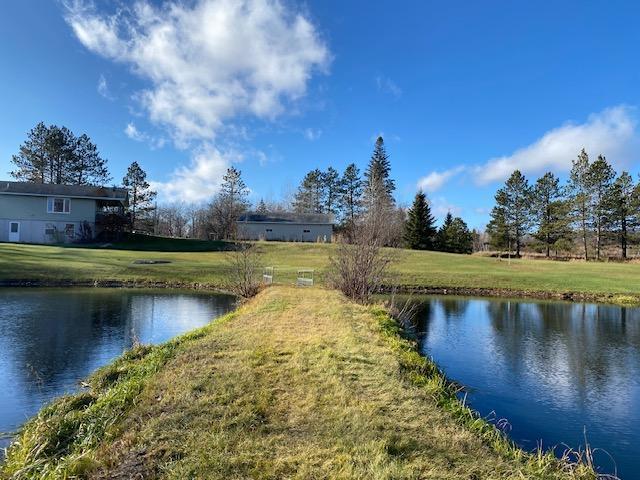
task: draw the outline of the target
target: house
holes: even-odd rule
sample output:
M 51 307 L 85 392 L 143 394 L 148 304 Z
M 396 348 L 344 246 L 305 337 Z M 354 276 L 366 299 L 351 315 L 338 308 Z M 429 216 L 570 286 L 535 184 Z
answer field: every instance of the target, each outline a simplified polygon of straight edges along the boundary
M 124 210 L 128 200 L 128 193 L 126 189 L 80 185 L 63 185 L 20 182 L 0 181 L 0 242 L 49 243 L 70 243 L 76 241 L 86 241 L 94 239 L 110 226 L 114 216 L 125 218 Z
M 262 214 L 250 212 L 239 217 L 236 223 L 239 238 L 250 240 L 300 241 L 305 242 L 331 242 L 333 230 L 333 218 L 329 215 L 315 214 L 278 213 Z

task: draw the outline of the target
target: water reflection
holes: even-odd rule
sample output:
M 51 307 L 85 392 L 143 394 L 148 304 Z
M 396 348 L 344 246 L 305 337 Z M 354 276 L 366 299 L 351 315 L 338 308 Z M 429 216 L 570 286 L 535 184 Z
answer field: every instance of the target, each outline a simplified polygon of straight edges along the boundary
M 159 343 L 184 332 L 204 325 L 233 308 L 233 298 L 226 295 L 173 291 L 144 291 L 113 289 L 1 289 L 0 294 L 0 396 L 0 447 L 8 442 L 1 433 L 13 431 L 44 404 L 59 395 L 75 390 L 79 381 L 129 348 L 137 341 L 144 343 Z
M 603 448 L 615 458 L 621 477 L 627 479 L 640 479 L 640 379 L 640 309 L 604 305 L 543 302 L 506 301 L 446 297 L 422 298 L 422 310 L 416 317 L 416 326 L 422 351 L 434 358 L 450 377 L 469 387 L 469 398 L 474 407 L 485 416 L 494 410 L 498 418 L 506 418 L 512 425 L 511 436 L 525 448 L 535 448 L 538 439 L 547 447 L 564 443 L 574 447 L 585 444 L 584 428 L 591 446 Z M 612 471 L 611 462 L 605 454 L 596 457 L 606 471 Z

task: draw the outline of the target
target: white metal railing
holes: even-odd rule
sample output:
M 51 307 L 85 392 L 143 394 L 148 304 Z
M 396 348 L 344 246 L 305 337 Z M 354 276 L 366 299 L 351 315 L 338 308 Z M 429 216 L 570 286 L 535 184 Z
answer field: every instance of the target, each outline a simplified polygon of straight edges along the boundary
M 297 279 L 296 286 L 314 286 L 314 270 L 310 269 L 299 269 L 297 273 Z

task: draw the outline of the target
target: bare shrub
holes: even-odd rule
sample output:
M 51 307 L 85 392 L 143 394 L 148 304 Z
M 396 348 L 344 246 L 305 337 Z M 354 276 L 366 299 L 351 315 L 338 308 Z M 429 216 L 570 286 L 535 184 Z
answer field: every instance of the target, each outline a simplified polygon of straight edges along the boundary
M 226 286 L 231 293 L 244 298 L 250 298 L 256 295 L 260 291 L 261 285 L 260 279 L 261 271 L 261 252 L 256 244 L 248 242 L 238 242 L 233 250 L 227 254 L 227 261 L 229 268 L 229 278 L 227 279 Z
M 367 221 L 361 224 L 353 226 L 349 237 L 341 239 L 338 243 L 335 255 L 330 256 L 330 272 L 329 279 L 333 286 L 349 297 L 361 303 L 367 303 L 373 294 L 379 291 L 383 285 L 387 276 L 387 270 L 393 259 L 390 250 L 384 250 L 382 246 L 385 240 L 384 235 L 380 235 L 380 224 L 376 221 Z

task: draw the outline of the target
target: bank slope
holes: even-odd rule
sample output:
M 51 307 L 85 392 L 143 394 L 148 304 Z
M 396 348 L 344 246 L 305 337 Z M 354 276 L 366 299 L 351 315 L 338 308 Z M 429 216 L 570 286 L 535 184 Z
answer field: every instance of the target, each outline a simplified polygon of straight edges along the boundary
M 500 478 L 593 478 L 588 471 L 578 472 L 548 457 L 532 457 L 509 447 L 480 421 L 474 422 L 444 392 L 438 372 L 397 336 L 397 326 L 378 308 L 357 306 L 331 290 L 271 287 L 232 314 L 206 328 L 157 347 L 137 349 L 97 373 L 90 381 L 91 391 L 61 400 L 44 410 L 28 424 L 11 450 L 2 474 L 7 478 L 62 478 L 76 474 L 93 478 L 263 478 L 461 479 Z

